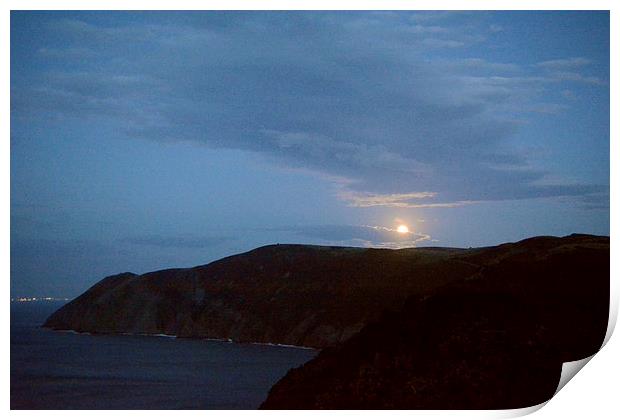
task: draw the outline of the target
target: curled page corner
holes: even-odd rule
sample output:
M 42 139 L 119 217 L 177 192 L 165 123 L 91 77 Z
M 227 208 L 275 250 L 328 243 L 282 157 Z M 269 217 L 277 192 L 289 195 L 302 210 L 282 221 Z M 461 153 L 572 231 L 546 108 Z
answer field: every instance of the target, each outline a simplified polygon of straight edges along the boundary
M 560 379 L 554 395 L 555 396 L 574 376 L 594 357 L 596 353 L 590 356 L 579 360 L 567 362 L 563 363 L 562 368 Z

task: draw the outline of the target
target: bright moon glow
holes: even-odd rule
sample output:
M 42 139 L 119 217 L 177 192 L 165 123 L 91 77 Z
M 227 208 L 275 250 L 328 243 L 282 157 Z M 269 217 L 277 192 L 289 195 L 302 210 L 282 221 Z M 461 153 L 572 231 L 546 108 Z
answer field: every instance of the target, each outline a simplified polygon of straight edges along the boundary
M 397 232 L 402 234 L 407 233 L 409 233 L 409 228 L 405 225 L 399 225 L 397 229 Z

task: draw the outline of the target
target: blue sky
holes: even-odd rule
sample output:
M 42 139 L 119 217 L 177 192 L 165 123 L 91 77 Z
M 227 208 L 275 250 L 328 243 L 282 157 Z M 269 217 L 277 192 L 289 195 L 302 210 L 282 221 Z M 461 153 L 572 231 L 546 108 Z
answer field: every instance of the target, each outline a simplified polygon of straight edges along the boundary
M 143 272 L 175 266 L 193 266 L 269 243 L 307 243 L 359 246 L 484 246 L 539 235 L 564 235 L 576 232 L 609 235 L 609 14 L 605 12 L 11 12 L 11 295 L 74 296 L 104 276 L 122 271 Z M 394 232 L 401 223 L 410 227 L 408 235 Z

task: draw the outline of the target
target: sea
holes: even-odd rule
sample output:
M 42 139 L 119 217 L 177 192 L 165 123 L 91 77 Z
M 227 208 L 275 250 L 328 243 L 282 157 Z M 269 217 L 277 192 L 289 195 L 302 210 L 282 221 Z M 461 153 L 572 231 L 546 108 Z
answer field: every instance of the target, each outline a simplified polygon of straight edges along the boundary
M 10 409 L 256 409 L 266 397 L 270 388 L 292 368 L 299 366 L 315 356 L 317 350 L 301 348 L 259 344 L 248 344 L 196 339 L 181 339 L 165 336 L 115 335 L 93 335 L 48 330 L 40 327 L 46 318 L 65 302 L 11 302 L 10 358 Z

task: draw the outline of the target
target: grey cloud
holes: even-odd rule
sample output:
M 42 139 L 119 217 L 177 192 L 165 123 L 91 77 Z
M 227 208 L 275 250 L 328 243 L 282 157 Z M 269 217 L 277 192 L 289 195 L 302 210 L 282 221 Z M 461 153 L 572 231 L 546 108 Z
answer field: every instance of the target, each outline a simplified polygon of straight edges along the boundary
M 47 58 L 62 59 L 85 59 L 94 57 L 97 53 L 93 50 L 88 48 L 81 48 L 40 48 L 37 53 L 42 56 Z
M 528 111 L 544 114 L 559 114 L 569 108 L 569 106 L 564 104 L 552 103 L 538 103 L 540 104 L 535 104 L 527 108 Z
M 549 60 L 537 63 L 536 66 L 555 70 L 564 70 L 572 68 L 581 67 L 590 64 L 592 60 L 582 57 L 574 57 L 570 58 L 564 59 Z
M 157 236 L 141 236 L 137 237 L 126 238 L 125 242 L 135 245 L 148 246 L 153 246 L 163 248 L 207 248 L 219 245 L 232 239 L 228 237 L 179 237 Z
M 383 171 L 400 171 L 415 174 L 430 171 L 430 167 L 414 159 L 406 158 L 399 154 L 388 151 L 383 145 L 369 145 L 350 142 L 338 141 L 327 138 L 319 134 L 313 135 L 308 133 L 292 132 L 280 132 L 273 130 L 265 130 L 264 133 L 272 137 L 279 152 L 288 155 L 292 158 L 296 157 L 308 162 L 315 162 L 317 166 L 326 161 L 333 159 L 336 167 L 343 167 L 375 169 Z
M 455 70 L 466 72 L 487 72 L 492 74 L 517 73 L 522 69 L 519 65 L 512 63 L 503 63 L 493 62 L 480 58 L 473 57 L 470 58 L 447 60 L 442 64 L 447 67 L 450 67 Z
M 424 25 L 414 25 L 409 27 L 408 31 L 414 34 L 419 34 L 424 33 L 428 34 L 447 33 L 451 31 L 448 28 L 440 26 Z
M 53 22 L 49 25 L 49 29 L 73 36 L 75 41 L 81 42 L 87 40 L 92 43 L 113 43 L 122 40 L 130 40 L 133 42 L 142 42 L 151 40 L 165 33 L 166 27 L 161 25 L 145 25 L 137 26 L 133 25 L 106 27 L 93 25 L 79 19 L 74 19 L 64 18 Z
M 428 203 L 427 200 L 435 198 L 438 194 L 430 192 L 417 192 L 394 194 L 382 194 L 362 193 L 346 190 L 342 190 L 339 195 L 341 199 L 348 202 L 351 207 L 384 207 L 407 208 L 449 208 L 458 207 L 473 203 L 473 201 L 439 202 L 433 201 Z
M 477 57 L 454 60 L 428 60 L 426 52 L 440 48 L 460 48 L 485 40 L 475 28 L 448 24 L 449 13 L 239 13 L 228 14 L 229 23 L 170 23 L 158 21 L 128 26 L 101 27 L 77 20 L 61 20 L 52 28 L 72 35 L 66 52 L 97 49 L 99 60 L 84 60 L 80 72 L 50 73 L 46 80 L 32 86 L 12 86 L 12 109 L 23 116 L 47 114 L 78 118 L 103 116 L 114 120 L 127 136 L 162 141 L 190 140 L 214 147 L 256 151 L 279 164 L 309 169 L 346 180 L 342 187 L 359 195 L 384 195 L 428 191 L 436 194 L 412 205 L 434 206 L 479 201 L 584 194 L 600 191 L 598 186 L 537 186 L 547 173 L 529 166 L 527 158 L 512 148 L 511 139 L 528 112 L 562 112 L 562 105 L 540 102 L 540 95 L 552 84 L 574 81 L 594 83 L 594 79 L 581 76 L 570 68 L 586 65 L 585 59 L 553 60 L 532 67 L 541 74 L 528 74 L 513 63 L 493 63 Z M 141 57 L 133 52 L 138 44 L 146 51 Z
M 451 39 L 428 38 L 424 38 L 421 42 L 425 47 L 436 48 L 457 48 L 462 47 L 466 45 L 463 41 Z
M 582 208 L 589 210 L 601 210 L 609 212 L 610 206 L 610 201 L 609 190 L 605 193 L 593 194 L 580 197 L 578 201 Z
M 571 57 L 573 58 L 551 60 L 540 62 L 535 65 L 547 72 L 548 76 L 552 81 L 559 82 L 565 82 L 565 81 L 589 84 L 603 84 L 604 82 L 600 78 L 591 76 L 584 75 L 582 72 L 585 67 L 592 63 L 592 61 L 583 57 Z
M 577 72 L 563 71 L 562 72 L 558 71 L 551 74 L 551 77 L 558 81 L 563 81 L 580 82 L 590 84 L 601 84 L 603 83 L 600 78 L 589 76 L 585 76 Z

